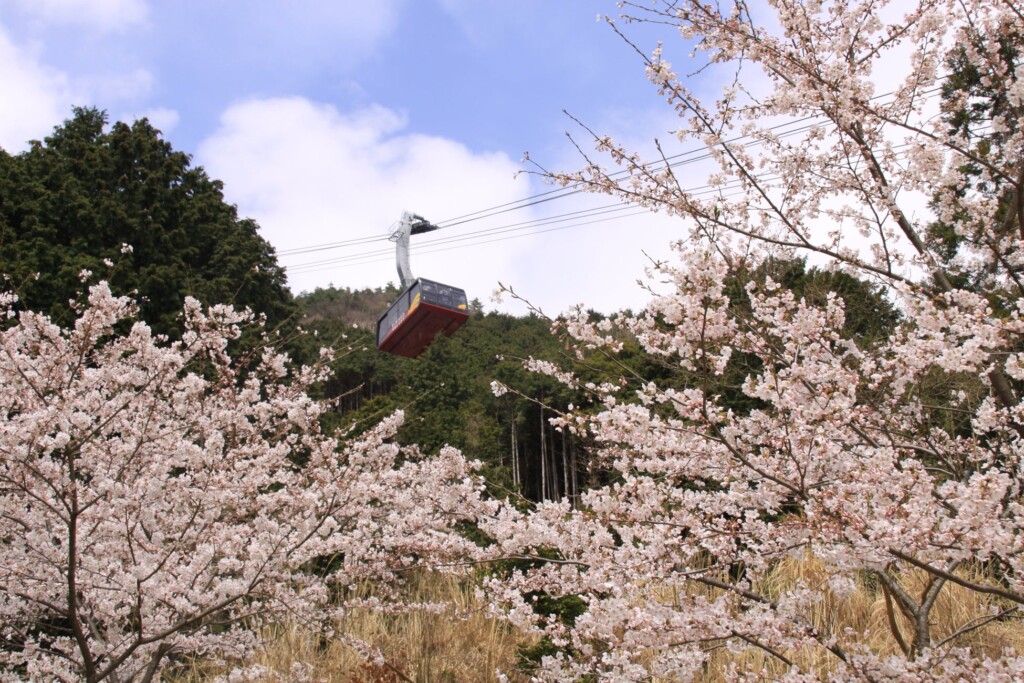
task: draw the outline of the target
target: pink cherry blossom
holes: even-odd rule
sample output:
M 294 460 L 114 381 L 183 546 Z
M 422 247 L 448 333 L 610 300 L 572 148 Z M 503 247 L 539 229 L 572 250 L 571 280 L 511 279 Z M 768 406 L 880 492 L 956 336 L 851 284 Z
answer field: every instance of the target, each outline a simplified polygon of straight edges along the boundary
M 647 58 L 647 75 L 678 116 L 676 139 L 705 147 L 714 167 L 703 187 L 662 159 L 649 162 L 600 133 L 592 134 L 597 153 L 579 172 L 546 175 L 556 183 L 611 195 L 678 217 L 687 237 L 679 245 L 678 264 L 658 264 L 654 278 L 674 288 L 613 328 L 571 315 L 563 325 L 580 352 L 618 352 L 623 339 L 636 340 L 646 353 L 675 368 L 680 380 L 660 383 L 637 377 L 613 387 L 589 384 L 595 403 L 558 418 L 592 440 L 611 481 L 582 495 L 577 505 L 551 500 L 524 514 L 510 510 L 480 522 L 504 555 L 532 560 L 515 571 L 493 575 L 482 590 L 513 624 L 548 638 L 559 652 L 542 660 L 539 680 L 701 680 L 717 650 L 757 651 L 763 659 L 738 659 L 719 673 L 729 680 L 1017 680 L 1024 670 L 1024 658 L 1013 652 L 970 650 L 970 636 L 1024 605 L 1024 403 L 1021 306 L 1024 301 L 1024 133 L 1020 129 L 1024 7 L 1015 0 L 889 2 L 878 0 L 735 2 L 622 2 L 631 19 L 673 25 L 692 51 L 693 64 L 669 64 L 662 46 Z M 764 278 L 739 295 L 724 283 L 776 259 L 797 257 L 877 283 L 902 316 L 885 339 L 851 340 L 842 329 L 850 304 L 833 295 L 814 305 Z M 811 620 L 815 609 L 848 594 L 866 580 L 884 595 L 896 655 L 877 652 L 859 634 Z M 977 101 L 963 92 L 940 97 L 953 48 L 1002 103 L 978 127 L 953 129 L 948 115 Z M 990 611 L 962 621 L 952 634 L 936 631 L 935 604 L 954 584 L 989 600 Z M 535 610 L 537 594 L 580 599 L 586 608 L 574 621 Z M 730 78 L 718 100 L 699 99 L 686 75 L 702 71 Z M 821 568 L 819 576 L 780 583 L 781 566 L 814 560 Z M 948 222 L 960 240 L 954 254 L 927 236 L 934 221 Z M 578 388 L 569 371 L 533 361 L 529 367 Z M 907 588 L 912 571 L 926 576 L 924 591 Z M 744 408 L 722 396 L 725 389 L 745 395 Z M 628 39 L 628 21 L 612 25 Z
M 361 436 L 344 440 L 319 431 L 320 404 L 308 396 L 309 385 L 325 377 L 323 366 L 295 368 L 271 347 L 234 359 L 231 345 L 254 316 L 221 305 L 204 310 L 194 299 L 186 302 L 184 338 L 170 345 L 133 318 L 134 306 L 101 283 L 91 288 L 87 303 L 72 329 L 63 329 L 42 315 L 23 311 L 0 335 L 0 586 L 0 677 L 24 676 L 33 680 L 154 680 L 168 663 L 187 655 L 243 662 L 258 643 L 260 625 L 289 620 L 328 633 L 346 607 L 346 587 L 368 579 L 379 583 L 382 605 L 405 570 L 419 563 L 464 557 L 469 544 L 451 529 L 478 507 L 480 489 L 471 464 L 450 448 L 429 459 L 389 441 L 403 419 L 399 411 Z

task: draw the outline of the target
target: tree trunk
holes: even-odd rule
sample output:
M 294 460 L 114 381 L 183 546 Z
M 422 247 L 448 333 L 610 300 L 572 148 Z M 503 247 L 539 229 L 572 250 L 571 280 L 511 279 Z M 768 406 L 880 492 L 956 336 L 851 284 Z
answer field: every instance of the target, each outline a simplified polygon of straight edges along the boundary
M 511 460 L 513 485 L 516 491 L 520 492 L 520 480 L 519 463 L 517 439 L 516 416 L 513 412 L 513 416 L 510 428 L 511 440 Z
M 569 441 L 569 449 L 571 470 L 572 484 L 571 494 L 572 498 L 572 505 L 574 509 L 577 505 L 578 493 L 577 468 L 576 452 L 573 441 L 571 438 Z
M 566 448 L 566 436 L 565 429 L 564 426 L 561 432 L 561 454 L 563 477 L 562 476 L 563 494 L 567 498 L 571 496 L 569 488 L 569 479 L 568 462 Z
M 540 418 L 540 477 L 541 479 L 539 500 L 543 501 L 547 500 L 547 487 L 546 446 L 546 435 L 544 421 L 543 408 L 539 410 Z

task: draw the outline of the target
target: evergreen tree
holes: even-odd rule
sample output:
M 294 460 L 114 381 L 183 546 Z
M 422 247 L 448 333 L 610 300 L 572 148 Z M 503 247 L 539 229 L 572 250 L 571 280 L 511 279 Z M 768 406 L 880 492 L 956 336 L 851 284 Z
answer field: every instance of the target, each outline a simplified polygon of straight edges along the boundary
M 0 150 L 0 272 L 9 276 L 25 307 L 46 312 L 62 323 L 72 318 L 68 303 L 83 287 L 81 273 L 84 269 L 110 280 L 117 291 L 138 296 L 143 318 L 158 332 L 175 335 L 183 299 L 188 294 L 206 303 L 229 303 L 265 314 L 272 328 L 293 315 L 295 308 L 273 249 L 258 233 L 255 221 L 238 218 L 236 207 L 225 202 L 220 181 L 209 178 L 201 167 L 192 167 L 189 155 L 175 150 L 147 120 L 114 124 L 108 131 L 106 113 L 93 108 L 76 108 L 73 115 L 42 142 L 33 141 L 28 151 L 14 156 Z

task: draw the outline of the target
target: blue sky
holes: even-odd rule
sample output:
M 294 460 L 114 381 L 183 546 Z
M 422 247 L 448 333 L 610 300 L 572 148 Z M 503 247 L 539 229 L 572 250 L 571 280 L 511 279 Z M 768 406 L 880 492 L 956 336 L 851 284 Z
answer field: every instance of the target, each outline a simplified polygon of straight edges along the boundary
M 289 250 L 364 237 L 382 238 L 404 209 L 417 212 L 438 223 L 551 190 L 521 171 L 523 152 L 551 169 L 573 169 L 582 162 L 564 133 L 582 133 L 561 111 L 566 109 L 596 130 L 645 148 L 672 129 L 671 113 L 646 81 L 640 57 L 596 16 L 619 13 L 609 0 L 310 0 L 300 3 L 259 0 L 0 0 L 0 147 L 19 152 L 29 138 L 42 138 L 77 105 L 98 106 L 120 121 L 147 115 L 172 143 L 225 183 L 225 195 L 244 215 L 258 220 L 264 235 L 279 250 L 294 291 L 332 284 L 355 287 L 378 286 L 396 279 L 386 240 L 295 255 Z M 413 244 L 413 271 L 419 275 L 461 286 L 486 303 L 500 279 L 552 314 L 579 302 L 605 311 L 641 305 L 647 296 L 636 283 L 650 257 L 665 257 L 668 243 L 684 233 L 679 223 L 626 210 L 585 218 L 576 211 L 613 206 L 609 198 L 571 196 L 446 228 L 433 236 L 459 242 Z M 648 52 L 659 36 L 654 30 L 636 28 L 629 33 Z M 573 220 L 543 225 L 529 222 L 569 213 Z

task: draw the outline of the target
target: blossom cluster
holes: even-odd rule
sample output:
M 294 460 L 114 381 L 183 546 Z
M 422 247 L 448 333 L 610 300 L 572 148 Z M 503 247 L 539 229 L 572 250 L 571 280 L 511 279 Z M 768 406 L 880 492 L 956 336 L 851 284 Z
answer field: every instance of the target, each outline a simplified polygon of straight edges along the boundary
M 345 609 L 348 587 L 367 580 L 379 583 L 381 602 L 406 570 L 428 558 L 438 562 L 465 555 L 471 545 L 452 530 L 478 505 L 480 490 L 472 464 L 451 448 L 429 459 L 390 441 L 403 419 L 399 411 L 359 437 L 343 441 L 319 430 L 320 404 L 308 396 L 311 385 L 325 376 L 323 366 L 297 368 L 271 347 L 239 354 L 235 341 L 254 316 L 222 305 L 205 309 L 193 300 L 186 301 L 183 339 L 173 344 L 154 336 L 145 324 L 134 319 L 134 305 L 101 283 L 90 289 L 87 302 L 72 329 L 63 329 L 44 316 L 22 310 L 0 334 L 0 581 L 0 676 L 24 676 L 36 680 L 153 680 L 165 666 L 188 655 L 243 662 L 257 644 L 261 625 L 297 620 L 305 627 L 329 633 Z
M 1024 658 L 1013 652 L 972 647 L 977 630 L 1013 615 L 1024 602 L 1024 367 L 1021 312 L 1024 305 L 1024 132 L 1020 130 L 1024 7 L 1014 0 L 888 2 L 849 0 L 828 3 L 782 0 L 753 8 L 743 1 L 623 3 L 636 20 L 676 25 L 702 69 L 739 74 L 712 104 L 700 100 L 657 49 L 646 73 L 680 118 L 678 139 L 703 144 L 716 167 L 706 187 L 690 192 L 667 162 L 646 163 L 604 135 L 592 142 L 618 169 L 610 172 L 590 159 L 580 172 L 548 175 L 554 182 L 612 195 L 683 218 L 689 230 L 676 265 L 655 268 L 657 280 L 672 287 L 636 316 L 598 324 L 570 318 L 564 326 L 581 354 L 597 348 L 614 354 L 626 338 L 675 371 L 674 379 L 634 382 L 632 401 L 622 387 L 596 388 L 595 406 L 563 417 L 594 440 L 611 475 L 576 501 L 547 502 L 524 514 L 511 509 L 481 523 L 502 553 L 530 561 L 491 579 L 483 590 L 510 621 L 549 640 L 556 654 L 545 657 L 537 675 L 544 680 L 700 680 L 710 669 L 729 680 L 970 680 L 1016 680 L 1024 671 Z M 852 339 L 844 327 L 850 304 L 834 294 L 812 303 L 770 280 L 770 263 L 795 257 L 875 283 L 901 319 L 876 339 Z M 888 647 L 868 642 L 863 632 L 814 617 L 867 584 L 884 597 Z M 986 610 L 940 631 L 935 606 L 954 586 L 991 600 Z M 537 608 L 540 595 L 579 601 L 585 608 L 573 619 Z M 534 363 L 535 370 L 577 386 L 562 370 Z M 803 564 L 816 570 L 786 575 L 786 568 Z M 909 587 L 923 575 L 923 590 Z

